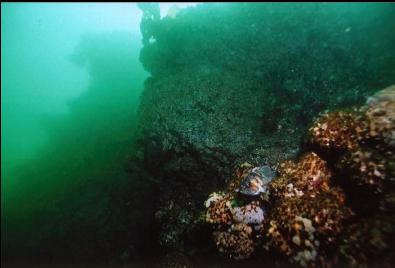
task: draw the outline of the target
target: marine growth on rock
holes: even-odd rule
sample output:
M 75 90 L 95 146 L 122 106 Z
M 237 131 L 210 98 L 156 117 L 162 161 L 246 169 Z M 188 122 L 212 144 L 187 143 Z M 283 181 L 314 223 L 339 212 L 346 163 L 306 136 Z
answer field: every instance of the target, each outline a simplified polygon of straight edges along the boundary
M 275 253 L 291 263 L 311 267 L 322 266 L 326 267 L 349 266 L 363 266 L 376 261 L 387 265 L 395 261 L 391 248 L 395 245 L 395 161 L 394 152 L 395 114 L 395 85 L 376 93 L 363 107 L 353 107 L 353 111 L 343 111 L 327 112 L 317 118 L 309 130 L 307 148 L 313 151 L 306 152 L 295 160 L 287 160 L 279 165 L 278 176 L 274 179 L 274 173 L 266 166 L 253 168 L 248 162 L 236 169 L 234 177 L 228 184 L 226 193 L 212 193 L 206 202 L 207 212 L 207 222 L 213 225 L 214 241 L 219 251 L 237 260 L 251 257 L 253 252 L 263 255 L 270 253 Z
M 266 213 L 266 209 L 265 202 L 261 195 L 267 192 L 267 185 L 274 176 L 274 174 L 270 168 L 266 166 L 252 168 L 251 164 L 245 163 L 238 168 L 235 172 L 235 176 L 229 183 L 227 192 L 213 192 L 204 203 L 207 209 L 205 221 L 212 224 L 214 230 L 213 235 L 214 241 L 219 251 L 234 259 L 239 260 L 248 258 L 254 251 L 262 231 Z

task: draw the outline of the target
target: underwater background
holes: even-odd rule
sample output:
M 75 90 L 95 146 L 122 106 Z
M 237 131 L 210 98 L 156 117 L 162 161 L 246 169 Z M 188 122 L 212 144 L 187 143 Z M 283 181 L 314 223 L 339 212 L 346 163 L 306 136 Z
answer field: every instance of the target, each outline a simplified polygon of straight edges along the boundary
M 6 267 L 284 267 L 292 266 L 365 267 L 392 267 L 395 263 L 395 41 L 395 5 L 390 3 L 149 3 L 1 3 L 1 263 Z

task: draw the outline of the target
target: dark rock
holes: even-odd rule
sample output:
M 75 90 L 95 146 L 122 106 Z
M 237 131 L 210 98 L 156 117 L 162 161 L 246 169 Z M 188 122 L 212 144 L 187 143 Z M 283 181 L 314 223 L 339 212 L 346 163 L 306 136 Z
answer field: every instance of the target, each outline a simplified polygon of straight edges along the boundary
M 351 104 L 361 104 L 374 90 L 390 84 L 395 76 L 393 68 L 389 71 L 388 66 L 395 66 L 394 53 L 391 43 L 394 39 L 393 22 L 395 11 L 393 6 L 385 8 L 379 5 L 361 5 L 356 8 L 342 4 L 331 5 L 314 3 L 290 4 L 229 3 L 225 4 L 205 4 L 182 10 L 174 19 L 166 18 L 153 22 L 150 32 L 157 42 L 144 45 L 139 58 L 151 75 L 146 81 L 139 110 L 145 168 L 158 182 L 160 192 L 157 219 L 162 226 L 159 237 L 174 237 L 172 248 L 185 253 L 188 247 L 182 240 L 189 234 L 200 235 L 193 231 L 202 227 L 197 218 L 208 193 L 222 188 L 230 178 L 233 170 L 238 165 L 247 161 L 255 166 L 268 165 L 276 170 L 280 162 L 297 154 L 301 137 L 313 118 L 325 109 L 345 107 Z M 179 215 L 188 215 L 188 224 L 181 224 Z M 186 198 L 190 202 L 194 212 L 188 211 L 190 206 L 181 207 Z M 172 228 L 165 226 L 177 218 Z M 172 202 L 177 205 L 171 209 L 167 206 Z M 387 57 L 382 56 L 386 48 Z M 381 40 L 372 44 L 371 40 Z

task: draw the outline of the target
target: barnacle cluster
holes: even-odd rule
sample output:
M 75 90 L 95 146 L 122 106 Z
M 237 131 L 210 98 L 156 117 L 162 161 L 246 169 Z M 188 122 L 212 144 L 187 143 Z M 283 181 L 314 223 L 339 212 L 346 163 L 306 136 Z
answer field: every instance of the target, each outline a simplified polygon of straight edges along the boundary
M 366 148 L 358 148 L 360 149 L 348 152 L 343 156 L 340 159 L 336 166 L 341 172 L 341 173 L 345 174 L 344 179 L 350 181 L 354 185 L 356 185 L 365 190 L 371 193 L 379 193 L 383 192 L 384 188 L 384 183 L 388 174 L 387 167 L 386 169 L 387 158 L 380 153 L 374 150 Z
M 205 205 L 207 208 L 206 217 L 206 221 L 213 224 L 221 224 L 226 225 L 231 224 L 232 218 L 232 212 L 231 214 L 232 208 L 231 204 L 233 197 L 229 194 L 219 193 L 213 192 L 206 201 Z
M 356 108 L 351 112 L 338 112 L 326 113 L 317 119 L 309 132 L 310 143 L 323 159 L 331 163 L 332 175 L 332 184 L 340 185 L 345 194 L 346 200 L 345 204 L 353 213 L 351 224 L 340 225 L 337 246 L 333 258 L 326 256 L 322 260 L 327 264 L 331 263 L 335 265 L 342 261 L 350 265 L 357 265 L 366 264 L 370 261 L 381 259 L 392 255 L 389 250 L 395 245 L 395 191 L 395 159 L 394 155 L 395 133 L 395 85 L 378 92 L 370 98 L 364 106 Z M 331 194 L 335 193 L 331 189 Z
M 380 143 L 393 149 L 395 148 L 395 84 L 378 92 L 374 95 L 368 99 L 367 104 L 360 110 L 365 114 L 368 126 L 368 130 L 367 134 L 368 138 L 372 139 Z
M 331 172 L 324 160 L 314 153 L 307 153 L 296 163 L 290 160 L 283 162 L 280 166 L 279 172 L 281 176 L 272 182 L 271 186 L 272 190 L 272 193 L 278 197 L 284 194 L 285 196 L 302 195 L 305 193 L 311 192 L 312 198 L 317 190 L 328 190 L 328 184 L 331 176 Z M 284 185 L 285 182 L 289 182 L 289 184 Z M 283 177 L 286 180 L 282 180 Z
M 227 192 L 215 192 L 210 195 L 205 203 L 207 209 L 206 214 L 205 221 L 213 226 L 214 230 L 213 235 L 214 241 L 219 251 L 231 258 L 238 260 L 246 259 L 253 253 L 263 229 L 263 223 L 265 219 L 266 212 L 265 203 L 261 196 L 253 191 L 257 185 L 251 183 L 251 191 L 241 191 L 240 188 L 244 190 L 250 185 L 248 181 L 255 182 L 256 177 L 251 176 L 251 174 L 259 176 L 260 175 L 253 172 L 252 164 L 244 163 L 236 169 L 233 179 L 228 183 Z M 259 184 L 259 189 L 267 189 Z M 264 180 L 257 180 L 262 183 Z
M 393 267 L 395 260 L 393 250 L 395 246 L 394 230 L 395 220 L 394 214 L 386 214 L 380 213 L 372 218 L 364 218 L 356 222 L 345 227 L 342 235 L 343 239 L 339 245 L 338 262 L 345 263 L 352 267 Z M 335 262 L 333 266 L 339 266 Z
M 219 251 L 225 253 L 229 254 L 229 256 L 237 260 L 244 259 L 250 256 L 254 250 L 254 243 L 252 231 L 253 231 L 252 227 L 244 223 L 240 223 L 236 224 L 232 224 L 227 230 L 223 231 L 214 231 L 214 239 Z
M 394 181 L 395 159 L 394 155 L 395 135 L 395 86 L 391 86 L 370 97 L 365 105 L 351 112 L 338 112 L 326 113 L 318 118 L 309 130 L 309 142 L 326 160 L 332 163 L 337 177 L 343 184 L 353 188 L 354 191 L 359 191 L 364 194 L 379 194 L 383 192 L 386 187 Z M 338 154 L 327 154 L 335 152 Z
M 351 210 L 344 206 L 345 198 L 344 193 L 337 187 L 330 186 L 330 181 L 332 174 L 324 160 L 314 153 L 308 153 L 303 156 L 297 162 L 287 161 L 282 164 L 279 173 L 279 177 L 271 183 L 270 188 L 272 204 L 268 218 L 265 235 L 266 242 L 264 244 L 264 249 L 278 252 L 284 255 L 291 261 L 304 266 L 309 265 L 321 260 L 327 252 L 327 249 L 333 247 L 338 239 L 342 225 L 352 214 Z
M 309 130 L 310 135 L 309 140 L 311 144 L 316 146 L 323 151 L 328 153 L 342 151 L 355 148 L 358 144 L 358 141 L 366 128 L 363 122 L 354 114 L 350 112 L 337 111 L 335 112 L 327 112 L 314 121 L 313 125 Z
M 175 250 L 182 249 L 185 245 L 185 237 L 188 236 L 188 231 L 187 227 L 194 223 L 195 213 L 196 210 L 191 201 L 191 196 L 187 191 L 186 193 L 178 197 L 170 195 L 165 199 L 164 197 L 161 201 L 161 205 L 154 215 L 156 221 L 160 223 L 161 229 L 158 236 L 159 244 L 163 247 L 168 249 Z
M 358 143 L 337 158 L 333 160 L 335 171 L 342 182 L 353 188 L 353 190 L 365 195 L 384 195 L 394 188 L 395 176 L 395 156 L 394 152 L 395 138 L 395 86 L 391 86 L 377 93 L 368 99 L 367 104 L 358 109 L 354 116 L 365 126 L 364 131 L 358 132 Z
M 248 258 L 259 247 L 263 246 L 265 252 L 276 253 L 292 263 L 310 267 L 319 266 L 332 267 L 342 265 L 360 266 L 379 259 L 386 263 L 390 263 L 395 260 L 391 250 L 395 245 L 395 163 L 394 149 L 395 129 L 395 85 L 375 94 L 365 105 L 347 112 L 338 111 L 325 113 L 317 119 L 309 130 L 307 148 L 301 156 L 294 160 L 287 160 L 279 165 L 277 177 L 262 186 L 255 183 L 266 181 L 254 179 L 254 171 L 261 171 L 265 168 L 254 168 L 246 163 L 236 170 L 235 176 L 228 185 L 226 193 L 213 193 L 206 202 L 207 214 L 206 220 L 215 226 L 214 239 L 219 250 L 236 259 Z M 243 194 L 250 193 L 250 198 L 242 198 Z

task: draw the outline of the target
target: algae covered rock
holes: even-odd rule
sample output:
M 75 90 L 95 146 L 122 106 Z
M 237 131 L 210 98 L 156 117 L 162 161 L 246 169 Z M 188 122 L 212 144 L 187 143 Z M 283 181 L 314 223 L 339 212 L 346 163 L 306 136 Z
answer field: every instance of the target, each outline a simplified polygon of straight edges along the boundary
M 316 115 L 326 110 L 339 112 L 316 119 L 308 144 L 316 156 L 309 158 L 319 169 L 302 171 L 310 164 L 300 159 L 289 163 L 289 174 L 273 179 L 270 183 L 279 185 L 279 195 L 292 195 L 290 205 L 298 208 L 301 201 L 301 212 L 328 206 L 329 214 L 322 213 L 323 218 L 333 219 L 333 234 L 323 232 L 336 241 L 342 221 L 347 219 L 343 190 L 337 183 L 342 177 L 335 166 L 342 154 L 363 144 L 380 143 L 374 138 L 366 138 L 369 123 L 376 132 L 375 122 L 386 119 L 374 112 L 358 112 L 358 117 L 354 117 L 354 112 L 342 108 L 363 104 L 367 96 L 393 82 L 395 62 L 392 49 L 395 38 L 392 20 L 395 10 L 392 6 L 386 9 L 375 4 L 358 6 L 342 4 L 307 3 L 301 4 L 219 3 L 205 4 L 178 10 L 176 15 L 155 19 L 148 13 L 142 25 L 144 45 L 139 56 L 143 66 L 151 75 L 146 81 L 139 108 L 140 143 L 144 156 L 144 167 L 155 179 L 161 191 L 158 203 L 158 211 L 171 201 L 182 203 L 185 198 L 176 194 L 176 188 L 189 195 L 194 208 L 203 211 L 209 225 L 219 232 L 216 237 L 222 237 L 220 244 L 225 253 L 234 256 L 254 256 L 257 246 L 266 232 L 253 230 L 253 253 L 236 254 L 238 248 L 224 246 L 225 236 L 218 234 L 229 229 L 233 236 L 239 236 L 238 231 L 231 229 L 229 222 L 233 225 L 235 207 L 245 207 L 258 199 L 264 222 L 269 221 L 270 209 L 282 211 L 282 205 L 271 202 L 271 193 L 261 196 L 265 189 L 253 186 L 260 184 L 259 180 L 245 186 L 258 195 L 249 197 L 238 191 L 241 182 L 253 182 L 244 176 L 254 167 L 266 165 L 276 171 L 286 159 L 294 159 L 300 148 L 300 141 Z M 309 253 L 298 255 L 301 251 L 291 245 L 290 250 L 280 251 L 292 255 L 297 263 L 313 263 L 323 256 L 318 248 L 315 255 L 308 245 Z M 195 219 L 181 233 L 188 234 L 200 229 L 197 213 L 193 213 Z M 193 244 L 177 243 L 181 252 L 192 252 Z M 244 162 L 252 163 L 250 167 L 235 175 L 231 173 Z M 380 148 L 391 144 L 390 129 L 386 127 L 386 140 Z M 172 234 L 171 228 L 162 228 L 159 238 Z M 172 221 L 171 213 L 165 213 L 158 223 L 165 224 L 167 218 Z M 310 214 L 298 216 L 311 220 L 314 228 L 319 229 Z M 210 197 L 208 208 L 204 208 L 203 203 L 213 191 L 218 194 Z M 316 195 L 316 204 L 309 204 L 308 194 Z M 359 119 L 371 116 L 371 120 L 362 124 Z M 288 232 L 281 230 L 288 240 Z M 269 246 L 277 249 L 276 242 Z M 182 234 L 178 239 L 187 239 Z M 236 217 L 239 223 L 243 217 Z M 337 156 L 333 160 L 327 156 Z
M 395 148 L 395 84 L 378 92 L 368 99 L 367 103 L 362 109 L 366 116 L 368 125 L 368 131 L 367 135 L 369 139 L 373 139 L 377 142 L 381 142 L 382 146 L 391 148 L 393 151 Z
M 214 242 L 219 251 L 227 256 L 236 260 L 248 259 L 258 245 L 266 215 L 266 203 L 265 197 L 268 190 L 260 185 L 262 192 L 250 194 L 239 190 L 246 186 L 246 181 L 257 180 L 256 176 L 263 176 L 266 180 L 270 176 L 275 176 L 265 167 L 257 167 L 253 168 L 249 163 L 244 163 L 235 170 L 234 175 L 229 183 L 226 191 L 217 193 L 217 192 L 211 193 L 205 203 L 207 209 L 205 221 L 212 226 Z
M 313 126 L 309 129 L 310 137 L 309 142 L 321 150 L 327 153 L 340 153 L 354 148 L 358 146 L 358 142 L 362 137 L 362 131 L 366 130 L 366 125 L 364 125 L 354 113 L 338 111 L 340 112 L 328 112 L 319 117 L 313 124 Z
M 388 141 L 388 130 L 392 128 L 390 117 L 385 127 L 377 128 L 379 132 L 372 138 L 370 123 L 372 119 L 366 116 L 366 106 L 356 107 L 352 113 L 337 111 L 323 114 L 315 120 L 308 132 L 310 147 L 317 151 L 306 152 L 294 160 L 287 160 L 279 165 L 277 177 L 268 182 L 266 194 L 254 195 L 247 195 L 238 189 L 246 186 L 246 181 L 255 180 L 256 170 L 261 170 L 246 162 L 237 168 L 224 193 L 212 193 L 206 202 L 207 214 L 206 220 L 213 228 L 214 241 L 219 251 L 236 260 L 259 256 L 263 258 L 272 256 L 298 265 L 310 267 L 322 266 L 326 267 L 349 266 L 363 266 L 377 262 L 386 267 L 395 261 L 391 249 L 395 243 L 395 191 L 392 146 Z M 382 98 L 374 104 L 379 107 L 389 105 L 389 98 Z M 375 96 L 388 93 L 386 88 L 383 93 L 379 92 Z M 391 115 L 393 111 L 386 111 L 385 115 Z M 253 185 L 253 189 L 260 187 Z
M 220 252 L 226 253 L 235 260 L 239 260 L 247 258 L 251 255 L 254 250 L 254 242 L 251 237 L 252 233 L 252 228 L 244 223 L 239 223 L 234 225 L 231 225 L 229 229 L 225 231 L 217 231 L 213 233 L 216 244 Z
M 308 153 L 295 163 L 290 161 L 283 163 L 280 172 L 279 178 L 274 180 L 270 189 L 272 196 L 272 205 L 269 211 L 267 225 L 264 232 L 266 237 L 264 244 L 264 248 L 269 251 L 275 251 L 285 256 L 291 261 L 304 266 L 316 263 L 324 264 L 328 253 L 330 254 L 337 244 L 344 223 L 352 216 L 352 212 L 345 204 L 345 195 L 341 189 L 330 185 L 332 174 L 326 162 L 314 153 Z
M 174 176 L 195 185 L 202 189 L 209 190 L 225 183 L 235 166 L 246 161 L 256 164 L 264 162 L 276 167 L 283 160 L 292 156 L 297 151 L 300 138 L 313 117 L 325 109 L 363 103 L 364 97 L 373 93 L 372 88 L 384 86 L 393 77 L 381 71 L 380 57 L 359 57 L 364 52 L 376 55 L 382 52 L 375 46 L 361 46 L 364 36 L 375 36 L 377 27 L 392 36 L 392 31 L 383 26 L 386 20 L 381 15 L 379 6 L 362 6 L 354 12 L 353 5 L 329 5 L 312 3 L 292 4 L 227 3 L 223 4 L 203 4 L 180 10 L 175 17 L 165 17 L 160 20 L 148 6 L 143 9 L 146 13 L 141 25 L 144 40 L 154 38 L 155 42 L 145 43 L 140 55 L 140 60 L 151 76 L 146 80 L 139 111 L 141 129 L 144 134 L 143 144 L 148 168 L 160 176 Z M 373 76 L 378 78 L 379 84 L 366 79 Z M 353 35 L 343 29 L 352 28 Z M 200 202 L 205 198 L 202 193 L 198 198 Z M 382 45 L 386 45 L 390 41 L 386 39 Z M 356 19 L 360 16 L 364 17 L 363 21 Z

